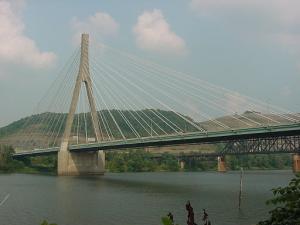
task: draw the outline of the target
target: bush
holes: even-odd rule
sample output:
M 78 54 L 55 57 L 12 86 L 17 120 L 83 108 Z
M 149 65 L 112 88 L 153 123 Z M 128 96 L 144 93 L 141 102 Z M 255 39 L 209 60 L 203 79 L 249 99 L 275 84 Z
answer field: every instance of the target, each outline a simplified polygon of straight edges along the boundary
M 264 221 L 260 221 L 258 225 L 300 225 L 300 175 L 296 175 L 296 177 L 292 179 L 287 187 L 281 187 L 272 189 L 273 194 L 275 197 L 267 202 L 267 204 L 270 204 L 278 206 L 269 212 L 270 218 Z

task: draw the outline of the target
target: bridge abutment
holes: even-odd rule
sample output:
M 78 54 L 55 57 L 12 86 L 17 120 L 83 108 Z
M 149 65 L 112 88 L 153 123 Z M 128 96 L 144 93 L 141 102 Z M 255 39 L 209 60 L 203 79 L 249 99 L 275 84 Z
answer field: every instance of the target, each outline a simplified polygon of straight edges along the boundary
M 226 172 L 226 165 L 225 156 L 218 156 L 217 161 L 218 159 L 218 169 L 217 167 L 218 171 L 219 172 Z
M 293 155 L 293 171 L 296 173 L 300 173 L 300 153 L 297 153 Z

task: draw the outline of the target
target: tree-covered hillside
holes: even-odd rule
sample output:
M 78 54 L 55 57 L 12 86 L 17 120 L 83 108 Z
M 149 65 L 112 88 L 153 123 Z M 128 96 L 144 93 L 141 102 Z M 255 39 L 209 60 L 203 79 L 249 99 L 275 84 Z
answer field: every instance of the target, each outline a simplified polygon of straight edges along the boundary
M 135 138 L 137 133 L 141 136 L 160 135 L 169 134 L 177 132 L 185 132 L 198 131 L 195 127 L 191 125 L 189 121 L 196 124 L 191 118 L 171 111 L 157 110 L 148 109 L 135 111 L 129 110 L 116 110 L 103 110 L 98 112 L 99 125 L 101 133 L 102 139 L 108 139 L 109 136 L 115 139 L 121 139 L 123 134 L 127 138 Z M 49 140 L 55 136 L 58 136 L 58 142 L 63 132 L 66 121 L 67 114 L 46 112 L 41 114 L 33 115 L 14 122 L 0 129 L 0 143 L 16 146 L 24 139 L 29 137 L 35 139 L 30 142 L 37 142 L 42 145 L 42 142 L 49 142 Z M 90 113 L 81 113 L 74 116 L 71 136 L 78 136 L 83 138 L 87 135 L 93 138 L 94 134 Z M 136 133 L 132 131 L 132 127 L 135 129 Z

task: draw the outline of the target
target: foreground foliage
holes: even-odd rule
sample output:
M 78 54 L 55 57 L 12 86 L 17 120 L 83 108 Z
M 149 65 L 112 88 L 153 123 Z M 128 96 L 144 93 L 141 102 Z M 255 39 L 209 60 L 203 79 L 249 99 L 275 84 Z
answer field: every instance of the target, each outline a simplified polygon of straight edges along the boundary
M 56 225 L 58 224 L 50 223 L 52 224 L 48 223 L 45 219 L 41 224 L 42 225 Z
M 186 223 L 189 225 L 197 225 L 197 223 L 195 221 L 195 215 L 194 210 L 190 202 L 191 201 L 187 201 L 185 208 L 187 212 L 187 218 Z M 175 225 L 174 216 L 170 211 L 167 215 L 167 216 L 161 218 L 161 221 L 163 225 Z M 201 224 L 207 225 L 211 225 L 211 223 L 209 219 L 208 213 L 207 213 L 206 209 L 202 209 L 203 211 L 202 219 Z M 176 225 L 178 225 L 177 222 Z
M 173 223 L 170 218 L 166 217 L 162 217 L 161 220 L 163 225 L 173 225 Z
M 277 207 L 269 212 L 270 218 L 264 221 L 260 221 L 258 225 L 300 225 L 300 175 L 296 175 L 296 177 L 292 179 L 287 187 L 281 187 L 273 189 L 272 190 L 274 198 L 268 201 L 267 200 L 267 204 L 271 204 Z

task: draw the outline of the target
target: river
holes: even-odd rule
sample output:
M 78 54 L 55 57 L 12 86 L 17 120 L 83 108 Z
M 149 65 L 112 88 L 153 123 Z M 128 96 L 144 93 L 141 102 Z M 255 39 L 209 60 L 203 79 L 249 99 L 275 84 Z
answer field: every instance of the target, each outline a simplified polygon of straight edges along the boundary
M 160 218 L 170 211 L 174 214 L 175 221 L 181 225 L 186 224 L 185 202 L 189 199 L 193 207 L 198 225 L 202 224 L 200 220 L 202 208 L 206 208 L 213 225 L 252 225 L 261 219 L 266 218 L 269 208 L 264 202 L 272 196 L 270 189 L 274 187 L 287 185 L 294 174 L 290 171 L 246 171 L 244 177 L 242 209 L 238 211 L 239 172 L 228 172 L 223 174 L 215 172 L 184 172 L 132 173 L 108 173 L 100 177 L 62 177 L 42 175 L 10 174 L 0 174 L 0 181 L 0 221 L 0 225 L 39 225 L 43 219 L 62 225 L 161 225 Z

